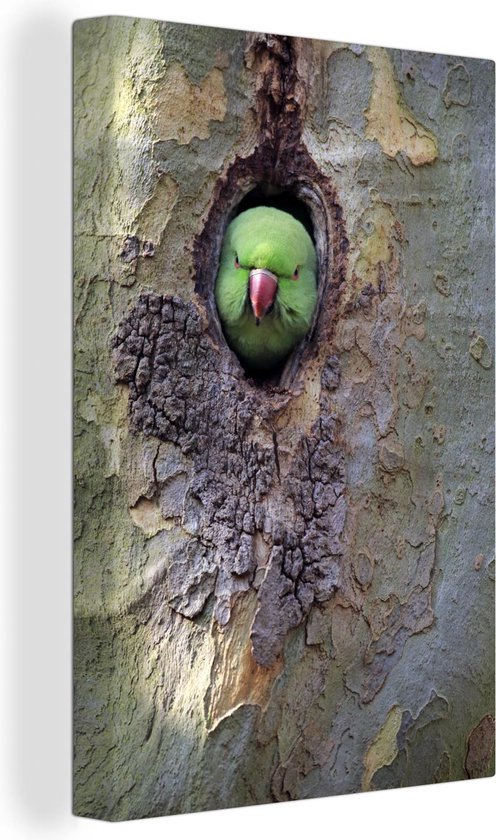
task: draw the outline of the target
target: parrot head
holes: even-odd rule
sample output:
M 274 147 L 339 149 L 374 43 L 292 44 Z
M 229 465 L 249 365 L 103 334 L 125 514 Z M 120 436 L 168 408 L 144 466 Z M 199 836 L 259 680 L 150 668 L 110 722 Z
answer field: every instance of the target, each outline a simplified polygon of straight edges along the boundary
M 214 297 L 227 341 L 245 365 L 260 371 L 269 370 L 281 363 L 309 330 L 317 299 L 316 267 L 317 259 L 312 239 L 302 224 L 290 214 L 271 207 L 260 206 L 240 213 L 228 226 L 223 244 Z

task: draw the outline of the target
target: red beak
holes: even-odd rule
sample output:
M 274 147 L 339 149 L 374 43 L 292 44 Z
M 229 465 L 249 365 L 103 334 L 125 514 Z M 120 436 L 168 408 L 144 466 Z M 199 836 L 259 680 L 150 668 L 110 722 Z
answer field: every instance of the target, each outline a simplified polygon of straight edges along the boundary
M 278 277 L 267 269 L 254 269 L 250 271 L 249 280 L 249 295 L 257 326 L 270 308 L 274 302 L 275 297 L 278 285 Z

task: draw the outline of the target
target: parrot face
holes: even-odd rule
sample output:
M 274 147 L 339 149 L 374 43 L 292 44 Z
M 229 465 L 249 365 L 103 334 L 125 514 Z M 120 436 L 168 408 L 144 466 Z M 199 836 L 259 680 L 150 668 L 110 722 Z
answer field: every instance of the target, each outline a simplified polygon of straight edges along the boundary
M 290 214 L 274 208 L 261 206 L 243 212 L 230 223 L 224 239 L 215 290 L 216 302 L 220 318 L 228 343 L 245 364 L 257 370 L 269 370 L 282 361 L 308 332 L 317 300 L 316 272 L 317 260 L 314 245 L 304 226 Z

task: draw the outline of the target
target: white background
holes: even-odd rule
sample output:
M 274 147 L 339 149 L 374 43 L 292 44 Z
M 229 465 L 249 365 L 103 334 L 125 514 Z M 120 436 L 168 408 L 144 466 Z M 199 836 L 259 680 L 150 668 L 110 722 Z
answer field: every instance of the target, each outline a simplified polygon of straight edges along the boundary
M 495 60 L 494 25 L 488 0 L 442 3 L 420 0 L 413 3 L 360 0 L 345 3 L 311 0 L 289 6 L 289 0 L 256 0 L 216 4 L 190 0 L 121 2 L 19 0 L 1 9 L 1 190 L 3 202 L 0 232 L 2 301 L 0 445 L 2 537 L 2 650 L 1 686 L 2 762 L 0 782 L 0 825 L 6 838 L 159 838 L 170 832 L 183 838 L 237 837 L 338 837 L 397 838 L 460 838 L 485 833 L 488 819 L 492 825 L 496 785 L 493 779 L 209 813 L 114 824 L 85 820 L 71 816 L 70 678 L 71 552 L 71 446 L 70 405 L 71 383 L 71 158 L 70 135 L 71 91 L 71 23 L 76 18 L 107 14 L 128 15 L 489 58 Z

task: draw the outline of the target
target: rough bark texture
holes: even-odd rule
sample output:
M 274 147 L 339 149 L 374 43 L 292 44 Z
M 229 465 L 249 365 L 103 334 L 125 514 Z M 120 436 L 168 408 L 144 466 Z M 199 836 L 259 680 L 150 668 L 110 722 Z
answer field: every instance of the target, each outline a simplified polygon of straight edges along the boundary
M 494 68 L 490 62 L 126 19 L 107 18 L 78 22 L 75 31 L 75 812 L 113 820 L 476 777 L 494 772 L 492 481 L 493 443 L 492 230 Z M 251 192 L 286 195 L 308 209 L 319 257 L 319 307 L 311 333 L 276 378 L 251 381 L 223 339 L 212 296 L 222 235 L 237 206 Z

